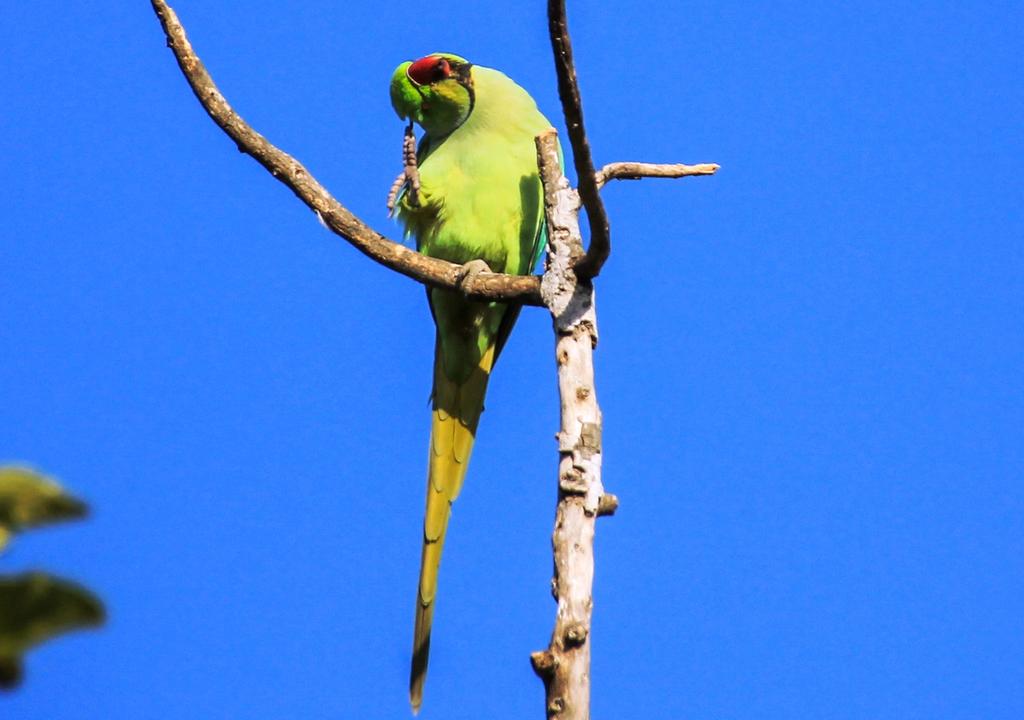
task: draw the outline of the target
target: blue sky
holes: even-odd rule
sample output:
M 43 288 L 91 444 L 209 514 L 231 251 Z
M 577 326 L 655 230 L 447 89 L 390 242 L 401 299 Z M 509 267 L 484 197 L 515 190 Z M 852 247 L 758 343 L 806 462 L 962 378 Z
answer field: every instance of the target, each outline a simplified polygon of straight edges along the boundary
M 718 177 L 610 185 L 605 191 L 615 250 L 599 281 L 598 393 L 605 415 L 605 483 L 622 501 L 618 516 L 599 525 L 593 639 L 594 718 L 1019 718 L 1023 715 L 1024 389 L 1024 216 L 1020 176 L 1024 106 L 1020 3 L 570 2 L 570 18 L 595 160 L 721 162 Z M 22 537 L 1 560 L 3 571 L 42 566 L 88 583 L 108 601 L 109 626 L 46 646 L 29 657 L 27 682 L 0 712 L 20 720 L 118 718 L 407 718 L 406 682 L 422 511 L 433 334 L 421 287 L 374 265 L 337 238 L 207 120 L 179 74 L 147 2 L 83 4 L 7 3 L 0 26 L 0 195 L 5 222 L 0 233 L 1 457 L 32 462 L 94 505 L 90 521 Z M 219 86 L 254 127 L 306 164 L 352 211 L 396 238 L 383 203 L 399 164 L 402 126 L 388 104 L 387 81 L 398 62 L 442 49 L 506 71 L 561 125 L 541 2 L 415 6 L 374 2 L 220 3 L 181 0 L 174 4 Z M 557 412 L 549 319 L 526 310 L 495 373 L 466 489 L 456 506 L 445 557 L 423 718 L 539 718 L 542 693 L 527 656 L 546 645 L 555 609 L 548 594 Z

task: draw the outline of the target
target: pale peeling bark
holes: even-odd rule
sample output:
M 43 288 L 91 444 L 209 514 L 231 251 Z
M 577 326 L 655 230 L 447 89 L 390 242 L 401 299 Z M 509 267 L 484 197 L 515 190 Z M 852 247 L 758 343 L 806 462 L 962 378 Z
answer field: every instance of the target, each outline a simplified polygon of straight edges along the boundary
M 614 179 L 631 180 L 638 180 L 644 178 L 678 178 L 694 176 L 714 175 L 720 166 L 713 163 L 707 163 L 694 165 L 678 164 L 660 164 L 633 162 L 615 162 L 606 165 L 596 173 L 596 180 L 599 188 L 603 187 L 607 182 Z
M 554 566 L 552 590 L 558 605 L 555 626 L 548 649 L 530 656 L 535 670 L 545 683 L 547 716 L 561 720 L 587 720 L 589 716 L 590 684 L 590 633 L 594 563 L 593 547 L 596 517 L 614 512 L 617 502 L 613 495 L 605 495 L 601 479 L 601 414 L 595 390 L 592 356 L 597 340 L 597 325 L 592 282 L 578 280 L 572 266 L 583 253 L 579 224 L 580 200 L 559 167 L 556 132 L 551 130 L 537 138 L 538 162 L 543 180 L 549 243 L 546 270 L 541 283 L 541 297 L 552 314 L 556 340 L 555 351 L 561 410 L 561 426 L 557 436 L 559 451 L 558 500 L 553 538 Z

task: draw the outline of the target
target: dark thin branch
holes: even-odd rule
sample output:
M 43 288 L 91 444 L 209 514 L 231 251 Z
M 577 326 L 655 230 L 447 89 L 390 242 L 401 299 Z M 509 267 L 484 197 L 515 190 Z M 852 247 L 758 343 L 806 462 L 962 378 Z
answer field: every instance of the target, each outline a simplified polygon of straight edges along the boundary
M 596 173 L 596 185 L 601 189 L 608 181 L 616 179 L 631 180 L 638 180 L 646 177 L 655 178 L 678 178 L 692 176 L 703 176 L 715 174 L 720 166 L 712 163 L 691 165 L 679 164 L 659 164 L 632 162 L 618 162 L 605 165 L 601 170 Z
M 177 16 L 164 0 L 150 0 L 167 37 L 167 42 L 196 97 L 213 120 L 237 145 L 239 150 L 251 156 L 287 187 L 314 212 L 328 228 L 380 264 L 427 285 L 460 290 L 469 296 L 492 300 L 505 300 L 540 306 L 539 277 L 490 273 L 466 274 L 461 266 L 423 255 L 377 233 L 335 199 L 299 162 L 273 145 L 251 127 L 232 109 L 195 53 Z
M 587 215 L 590 233 L 590 244 L 586 254 L 575 266 L 576 276 L 584 281 L 597 276 L 610 253 L 610 229 L 607 214 L 600 196 L 594 164 L 584 126 L 581 99 L 574 65 L 566 15 L 565 0 L 548 0 L 549 32 L 553 50 L 559 93 L 573 154 L 573 158 L 579 184 L 578 191 Z

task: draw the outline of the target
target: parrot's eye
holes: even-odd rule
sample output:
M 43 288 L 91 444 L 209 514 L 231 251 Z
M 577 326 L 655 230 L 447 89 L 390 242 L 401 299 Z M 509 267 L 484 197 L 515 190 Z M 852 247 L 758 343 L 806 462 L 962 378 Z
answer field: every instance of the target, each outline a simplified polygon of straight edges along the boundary
M 429 56 L 413 62 L 409 67 L 407 71 L 409 78 L 419 85 L 427 85 L 452 76 L 452 70 L 449 61 L 443 57 Z

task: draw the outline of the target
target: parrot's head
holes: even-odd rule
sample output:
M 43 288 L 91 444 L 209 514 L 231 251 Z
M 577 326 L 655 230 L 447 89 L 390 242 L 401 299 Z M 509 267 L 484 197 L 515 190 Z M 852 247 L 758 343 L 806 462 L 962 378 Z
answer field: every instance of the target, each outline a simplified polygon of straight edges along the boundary
M 451 54 L 435 53 L 411 62 L 405 62 L 398 66 L 392 77 L 390 91 L 393 106 L 400 118 L 414 120 L 430 135 L 437 137 L 449 134 L 465 121 L 472 111 L 475 97 L 471 72 L 472 64 L 463 58 Z

